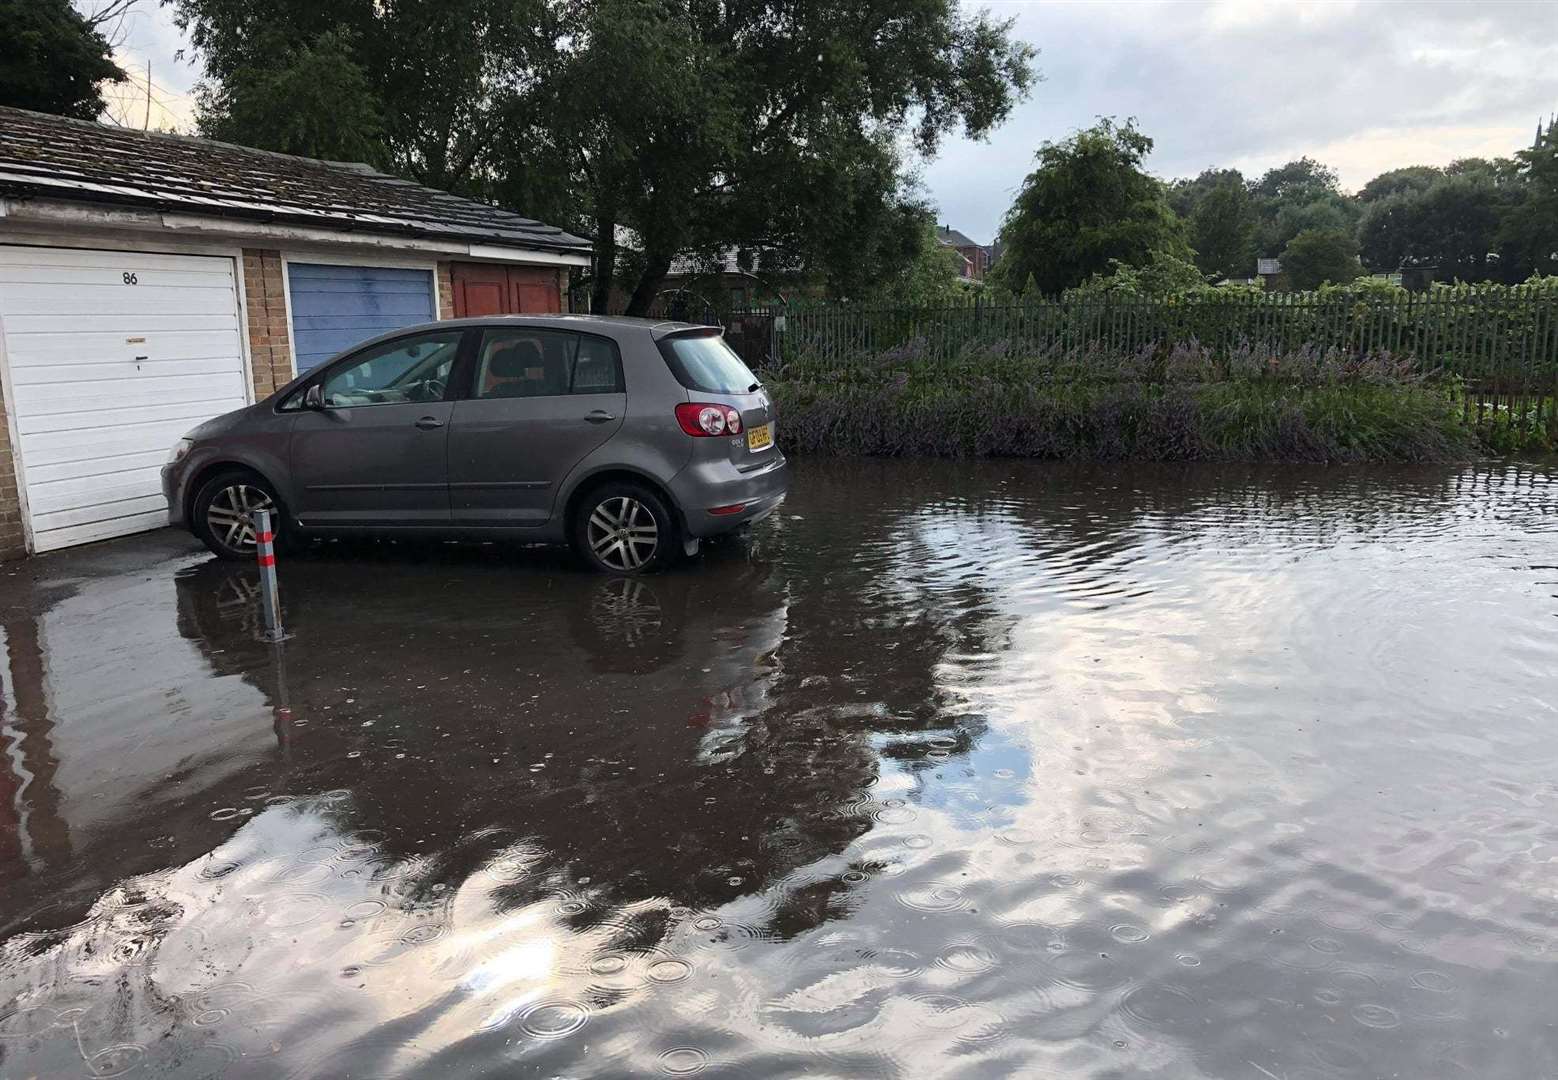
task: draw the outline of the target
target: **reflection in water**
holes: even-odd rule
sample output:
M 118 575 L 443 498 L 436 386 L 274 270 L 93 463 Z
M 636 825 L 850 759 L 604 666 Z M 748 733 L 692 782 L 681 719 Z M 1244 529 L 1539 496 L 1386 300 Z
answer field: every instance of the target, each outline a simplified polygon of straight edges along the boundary
M 570 573 L 552 555 L 478 548 L 330 547 L 282 566 L 287 644 L 261 641 L 253 572 L 206 561 L 164 536 L 35 562 L 3 588 L 8 674 L 0 736 L 0 1075 L 247 1075 L 1216 1076 L 1538 1076 L 1558 1071 L 1544 1000 L 1558 946 L 1558 892 L 1551 883 L 1558 543 L 1555 473 L 1520 465 L 1451 470 L 1073 469 L 880 463 L 807 469 L 782 516 L 684 571 L 636 582 Z
M 22 876 L 29 865 L 69 859 L 69 836 L 60 816 L 59 795 L 54 779 L 58 764 L 50 740 L 51 723 L 44 660 L 35 619 L 24 614 L 3 621 L 9 684 L 9 709 L 0 733 L 9 767 L 0 774 L 0 797 L 5 805 L 0 811 L 0 863 L 8 879 Z

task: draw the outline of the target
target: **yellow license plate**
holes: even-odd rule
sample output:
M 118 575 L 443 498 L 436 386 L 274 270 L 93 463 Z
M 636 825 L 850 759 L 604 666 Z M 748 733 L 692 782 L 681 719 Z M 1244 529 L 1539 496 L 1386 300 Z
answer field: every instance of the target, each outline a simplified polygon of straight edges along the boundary
M 756 451 L 769 447 L 773 442 L 773 424 L 769 423 L 757 427 L 748 429 L 747 436 L 748 451 Z

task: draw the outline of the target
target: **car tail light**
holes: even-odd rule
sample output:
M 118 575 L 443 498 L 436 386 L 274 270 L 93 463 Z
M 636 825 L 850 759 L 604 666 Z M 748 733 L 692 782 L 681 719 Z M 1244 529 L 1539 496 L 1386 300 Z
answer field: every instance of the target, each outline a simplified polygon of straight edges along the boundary
M 739 435 L 743 429 L 740 414 L 736 409 L 723 405 L 699 403 L 684 403 L 676 406 L 675 415 L 682 430 L 689 435 L 697 437 L 714 437 L 726 435 Z

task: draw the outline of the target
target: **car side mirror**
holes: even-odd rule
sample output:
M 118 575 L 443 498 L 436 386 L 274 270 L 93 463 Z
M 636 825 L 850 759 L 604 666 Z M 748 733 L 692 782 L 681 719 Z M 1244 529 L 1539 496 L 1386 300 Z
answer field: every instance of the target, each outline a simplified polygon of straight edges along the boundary
M 315 383 L 305 391 L 302 404 L 305 409 L 319 411 L 323 411 L 326 407 L 321 384 Z

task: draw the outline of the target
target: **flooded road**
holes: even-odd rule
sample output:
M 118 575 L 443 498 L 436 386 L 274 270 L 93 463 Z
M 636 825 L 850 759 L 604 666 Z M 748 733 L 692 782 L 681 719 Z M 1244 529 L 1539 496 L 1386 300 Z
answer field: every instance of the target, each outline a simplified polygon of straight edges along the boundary
M 806 463 L 780 516 L 681 571 L 635 583 L 587 576 L 546 551 L 339 545 L 281 565 L 287 645 L 260 643 L 255 573 L 213 562 L 168 532 L 0 569 L 0 1076 L 1073 1077 L 1549 1077 L 1558 1065 L 1558 470 L 1530 465 L 1424 470 L 1060 468 L 1026 464 Z

